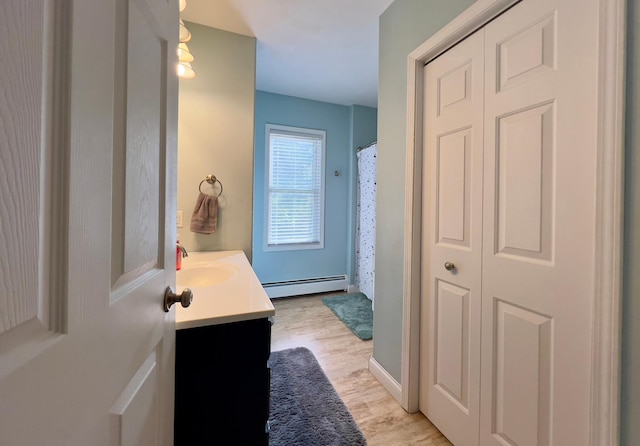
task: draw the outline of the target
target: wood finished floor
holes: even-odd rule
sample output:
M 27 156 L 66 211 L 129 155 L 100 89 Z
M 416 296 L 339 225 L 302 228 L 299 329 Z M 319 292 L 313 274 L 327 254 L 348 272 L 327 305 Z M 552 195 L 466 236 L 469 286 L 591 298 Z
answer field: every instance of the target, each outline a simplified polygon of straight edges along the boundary
M 452 445 L 421 413 L 408 414 L 371 374 L 368 370 L 368 361 L 372 354 L 373 345 L 372 341 L 363 341 L 353 335 L 321 301 L 322 295 L 273 299 L 276 310 L 275 323 L 272 328 L 272 351 L 303 346 L 312 351 L 326 374 L 354 417 L 370 446 L 417 445 Z

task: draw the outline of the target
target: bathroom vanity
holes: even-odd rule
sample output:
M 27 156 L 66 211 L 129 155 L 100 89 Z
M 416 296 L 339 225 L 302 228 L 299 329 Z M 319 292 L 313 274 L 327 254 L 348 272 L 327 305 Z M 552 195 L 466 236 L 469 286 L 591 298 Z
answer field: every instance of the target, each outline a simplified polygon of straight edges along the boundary
M 177 291 L 191 287 L 195 298 L 189 308 L 178 307 L 176 311 L 176 375 L 175 408 L 175 445 L 268 445 L 268 429 L 270 373 L 267 363 L 270 354 L 271 316 L 275 315 L 275 310 L 242 251 L 192 253 L 183 261 L 182 268 L 177 274 Z

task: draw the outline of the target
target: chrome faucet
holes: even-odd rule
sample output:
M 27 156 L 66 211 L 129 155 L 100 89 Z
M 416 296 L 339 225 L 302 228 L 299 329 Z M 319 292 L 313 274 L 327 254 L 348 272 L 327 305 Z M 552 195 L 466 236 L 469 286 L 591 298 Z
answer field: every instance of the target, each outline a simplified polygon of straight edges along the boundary
M 182 257 L 186 258 L 187 256 L 188 258 L 188 252 L 184 246 L 178 242 L 177 244 L 177 248 L 180 249 L 181 253 L 182 253 Z

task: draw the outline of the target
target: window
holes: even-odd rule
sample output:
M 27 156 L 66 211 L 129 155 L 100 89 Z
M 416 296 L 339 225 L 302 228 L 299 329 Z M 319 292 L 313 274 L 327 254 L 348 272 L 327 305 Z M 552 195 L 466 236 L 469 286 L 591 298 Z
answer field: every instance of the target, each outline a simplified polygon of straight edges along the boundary
M 267 164 L 266 243 L 265 250 L 312 249 L 324 248 L 324 159 L 326 132 L 317 130 L 270 125 L 266 125 Z

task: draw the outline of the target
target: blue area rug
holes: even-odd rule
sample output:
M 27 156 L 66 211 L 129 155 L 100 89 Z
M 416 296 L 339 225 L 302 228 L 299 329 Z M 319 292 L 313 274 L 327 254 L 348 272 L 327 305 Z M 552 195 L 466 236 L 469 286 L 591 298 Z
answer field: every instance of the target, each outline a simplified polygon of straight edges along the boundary
M 373 316 L 372 303 L 363 293 L 350 293 L 348 294 L 342 294 L 334 296 L 327 296 L 322 299 L 323 303 L 333 311 L 336 316 L 357 336 L 363 340 L 368 340 L 373 338 Z
M 274 446 L 365 446 L 366 441 L 357 424 L 324 373 L 311 351 L 303 347 L 272 352 L 269 361 L 272 373 L 271 382 L 270 436 L 269 445 Z

